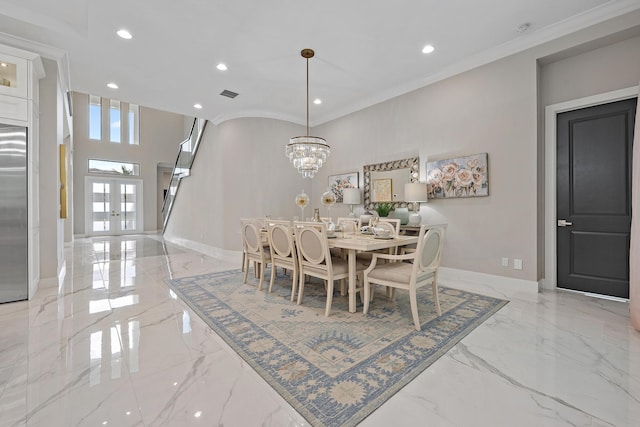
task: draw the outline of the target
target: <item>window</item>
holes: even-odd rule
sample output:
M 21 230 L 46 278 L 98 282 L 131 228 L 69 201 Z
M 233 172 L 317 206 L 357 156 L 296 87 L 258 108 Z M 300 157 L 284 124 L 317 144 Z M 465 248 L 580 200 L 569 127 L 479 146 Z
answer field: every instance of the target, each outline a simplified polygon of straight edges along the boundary
M 140 109 L 139 105 L 133 104 L 126 104 L 122 105 L 121 101 L 110 99 L 103 99 L 99 96 L 89 95 L 89 138 L 93 140 L 103 141 L 102 123 L 108 124 L 108 129 L 105 129 L 104 138 L 113 143 L 119 144 L 140 145 L 139 126 L 140 128 Z M 108 100 L 108 108 L 101 109 L 103 100 L 105 108 Z
M 91 95 L 89 97 L 89 135 L 90 139 L 97 140 L 102 140 L 101 129 L 101 99 L 99 96 Z
M 112 161 L 93 159 L 89 159 L 88 164 L 88 172 L 98 174 L 120 175 L 131 176 L 140 176 L 140 165 L 137 163 Z
M 128 113 L 129 121 L 128 119 L 129 134 L 128 143 L 131 145 L 139 145 L 139 106 L 135 104 L 129 104 L 129 115 Z
M 121 143 L 121 120 L 120 101 L 115 100 L 111 99 L 110 102 L 109 114 L 110 132 L 110 141 L 116 143 Z

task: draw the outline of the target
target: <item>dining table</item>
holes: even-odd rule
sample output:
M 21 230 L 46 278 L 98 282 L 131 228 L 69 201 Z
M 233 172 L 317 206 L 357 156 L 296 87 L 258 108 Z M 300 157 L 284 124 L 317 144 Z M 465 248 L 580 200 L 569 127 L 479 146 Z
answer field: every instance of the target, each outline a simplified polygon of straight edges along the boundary
M 348 282 L 349 312 L 353 313 L 356 312 L 356 296 L 357 292 L 362 291 L 364 287 L 356 287 L 356 254 L 360 251 L 368 252 L 388 249 L 417 243 L 419 239 L 417 235 L 412 236 L 404 235 L 388 238 L 383 238 L 359 232 L 343 233 L 338 231 L 334 233 L 334 237 L 328 239 L 328 244 L 329 248 L 338 248 L 346 251 L 347 257 L 349 275 Z

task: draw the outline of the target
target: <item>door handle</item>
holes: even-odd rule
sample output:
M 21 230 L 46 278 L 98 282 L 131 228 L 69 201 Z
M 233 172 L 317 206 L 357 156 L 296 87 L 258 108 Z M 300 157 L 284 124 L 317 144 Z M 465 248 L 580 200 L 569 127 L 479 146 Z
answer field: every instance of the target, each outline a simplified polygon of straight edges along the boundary
M 558 221 L 557 219 L 557 225 L 560 227 L 572 226 L 574 224 L 571 222 L 569 222 L 563 219 L 559 219 Z

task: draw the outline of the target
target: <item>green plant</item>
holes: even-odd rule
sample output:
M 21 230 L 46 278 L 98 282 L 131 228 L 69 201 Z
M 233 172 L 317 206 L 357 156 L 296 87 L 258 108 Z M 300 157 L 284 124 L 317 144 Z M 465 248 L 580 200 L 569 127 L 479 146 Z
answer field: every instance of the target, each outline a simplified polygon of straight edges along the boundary
M 381 202 L 380 204 L 379 202 L 375 208 L 376 211 L 380 217 L 387 217 L 390 212 L 394 209 L 394 207 L 393 203 L 387 202 Z

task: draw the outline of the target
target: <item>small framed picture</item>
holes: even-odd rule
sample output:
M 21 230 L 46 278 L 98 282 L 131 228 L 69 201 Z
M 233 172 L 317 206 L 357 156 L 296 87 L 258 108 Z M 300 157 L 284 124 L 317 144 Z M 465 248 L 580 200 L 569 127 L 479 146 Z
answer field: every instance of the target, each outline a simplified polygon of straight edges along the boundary
M 358 172 L 354 172 L 352 173 L 348 173 L 337 175 L 330 175 L 328 178 L 328 186 L 331 191 L 335 194 L 336 198 L 336 202 L 342 203 L 343 199 L 343 188 L 359 188 L 358 179 Z
M 393 202 L 392 191 L 392 178 L 386 178 L 384 179 L 373 179 L 372 200 L 374 202 Z

